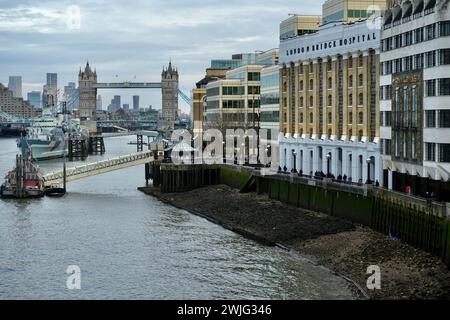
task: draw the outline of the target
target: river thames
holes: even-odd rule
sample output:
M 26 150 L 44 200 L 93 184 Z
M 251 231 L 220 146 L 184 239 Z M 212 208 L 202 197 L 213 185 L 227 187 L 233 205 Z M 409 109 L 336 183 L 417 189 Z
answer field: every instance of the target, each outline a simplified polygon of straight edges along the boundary
M 312 264 L 297 254 L 280 249 L 261 245 L 187 212 L 167 205 L 138 191 L 137 187 L 145 185 L 143 165 L 73 182 L 68 185 L 68 194 L 62 198 L 45 198 L 34 200 L 0 200 L 0 299 L 348 299 L 353 298 L 345 281 L 324 268 Z M 105 139 L 107 153 L 102 156 L 90 156 L 88 162 L 134 152 L 137 146 L 127 145 L 132 137 Z M 0 139 L 0 173 L 2 177 L 13 167 L 17 150 L 15 139 Z M 66 270 L 69 265 L 79 266 L 81 273 L 81 290 L 69 290 L 66 286 L 67 277 Z M 44 172 L 62 168 L 61 160 L 39 163 Z M 68 163 L 68 167 L 75 166 L 81 162 Z

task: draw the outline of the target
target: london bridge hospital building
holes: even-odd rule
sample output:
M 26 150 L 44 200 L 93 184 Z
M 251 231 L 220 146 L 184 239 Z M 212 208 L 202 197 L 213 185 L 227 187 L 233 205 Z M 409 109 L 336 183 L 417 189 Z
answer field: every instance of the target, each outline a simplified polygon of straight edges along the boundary
M 354 182 L 381 181 L 382 169 L 380 154 L 379 72 L 380 46 L 381 32 L 374 21 L 361 21 L 352 23 L 330 22 L 322 25 L 317 32 L 281 41 L 280 46 L 280 132 L 279 140 L 281 170 L 309 175 L 324 174 Z

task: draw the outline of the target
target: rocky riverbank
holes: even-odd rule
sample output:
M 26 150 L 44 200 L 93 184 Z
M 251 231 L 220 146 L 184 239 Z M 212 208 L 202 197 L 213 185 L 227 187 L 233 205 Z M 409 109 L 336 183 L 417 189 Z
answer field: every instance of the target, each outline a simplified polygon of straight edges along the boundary
M 298 252 L 310 258 L 312 262 L 324 265 L 347 279 L 357 298 L 386 299 L 450 299 L 450 271 L 438 258 L 374 231 L 337 218 L 287 205 L 270 199 L 265 195 L 258 195 L 254 193 L 242 194 L 237 190 L 224 185 L 218 185 L 194 190 L 189 192 L 164 194 L 154 188 L 140 188 L 141 191 L 158 198 L 162 201 L 204 217 L 227 228 L 246 236 L 270 245 L 278 245 Z M 368 276 L 366 272 L 369 265 L 378 265 L 381 270 L 381 290 L 367 290 L 366 283 Z

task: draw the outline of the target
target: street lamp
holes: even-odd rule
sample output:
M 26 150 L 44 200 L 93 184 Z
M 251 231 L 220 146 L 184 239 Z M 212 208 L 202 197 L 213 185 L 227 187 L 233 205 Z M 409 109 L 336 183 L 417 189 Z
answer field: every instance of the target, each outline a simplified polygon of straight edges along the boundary
M 330 161 L 332 157 L 331 153 L 328 153 L 326 157 L 327 159 L 327 178 L 331 177 L 330 176 Z
M 370 164 L 372 163 L 372 159 L 371 158 L 367 158 L 366 160 L 367 164 L 367 179 L 366 184 L 372 184 L 372 182 L 370 178 Z

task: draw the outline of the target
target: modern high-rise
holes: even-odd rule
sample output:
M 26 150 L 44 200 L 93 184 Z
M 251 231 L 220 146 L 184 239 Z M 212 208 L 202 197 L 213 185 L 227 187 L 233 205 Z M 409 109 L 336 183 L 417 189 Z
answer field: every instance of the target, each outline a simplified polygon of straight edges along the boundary
M 27 118 L 37 116 L 38 112 L 33 108 L 29 102 L 24 100 L 21 98 L 17 98 L 13 96 L 13 92 L 6 87 L 0 83 L 0 111 L 19 117 L 23 118 Z
M 332 22 L 349 22 L 347 23 L 363 20 L 369 18 L 376 11 L 383 11 L 386 7 L 386 0 L 327 0 L 323 5 L 323 25 Z
M 360 183 L 380 181 L 382 169 L 380 157 L 379 128 L 379 71 L 380 31 L 364 21 L 349 24 L 342 22 L 323 24 L 316 33 L 301 35 L 291 39 L 281 40 L 280 45 L 280 134 L 279 138 L 280 158 L 280 166 L 282 170 L 310 175 L 322 174 L 339 179 Z M 346 6 L 341 6 L 344 11 Z
M 381 135 L 384 176 L 383 183 L 387 188 L 420 196 L 433 196 L 440 200 L 450 202 L 450 7 L 449 0 L 433 1 L 408 1 L 392 0 L 385 14 L 382 30 L 381 75 Z
M 140 107 L 140 96 L 138 95 L 134 95 L 133 98 L 133 111 L 139 111 Z
M 41 92 L 37 91 L 27 92 L 27 99 L 30 104 L 36 109 L 41 109 Z
M 8 87 L 13 93 L 13 97 L 18 98 L 23 98 L 22 91 L 22 77 L 20 76 L 10 76 L 9 79 Z

